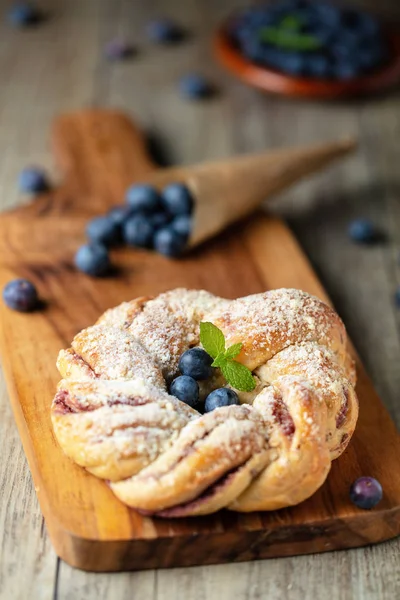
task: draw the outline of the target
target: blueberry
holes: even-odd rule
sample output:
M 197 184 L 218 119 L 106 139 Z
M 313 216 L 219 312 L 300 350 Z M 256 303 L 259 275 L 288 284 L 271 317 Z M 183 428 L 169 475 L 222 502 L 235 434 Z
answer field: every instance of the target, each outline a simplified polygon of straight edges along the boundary
M 236 405 L 240 403 L 238 396 L 235 391 L 234 391 L 229 388 L 219 388 L 210 393 L 207 397 L 205 401 L 205 412 L 210 412 L 217 408 L 232 405 Z
M 399 286 L 396 291 L 395 294 L 395 303 L 398 308 L 400 308 L 400 286 Z
M 3 290 L 3 300 L 8 307 L 14 310 L 22 312 L 28 312 L 33 310 L 38 307 L 39 302 L 36 288 L 30 281 L 23 279 L 15 279 L 6 284 Z
M 101 216 L 93 218 L 87 225 L 86 233 L 91 243 L 99 243 L 109 247 L 117 245 L 121 240 L 121 227 L 109 216 Z
M 193 199 L 187 187 L 181 183 L 171 183 L 163 189 L 161 196 L 161 201 L 165 209 L 172 215 L 187 215 L 191 214 L 193 207 Z
M 13 6 L 10 10 L 8 14 L 8 19 L 11 24 L 17 27 L 22 27 L 32 25 L 37 23 L 41 20 L 41 15 L 37 8 L 32 5 L 28 3 L 18 3 Z
M 154 249 L 161 254 L 170 257 L 178 257 L 186 250 L 187 240 L 170 227 L 164 227 L 155 232 L 154 239 L 153 238 Z
M 193 348 L 184 352 L 180 358 L 179 365 L 179 369 L 182 374 L 189 376 L 196 380 L 205 380 L 212 376 L 213 370 L 211 366 L 213 360 L 202 348 Z
M 38 168 L 34 167 L 27 167 L 20 172 L 19 177 L 19 189 L 24 193 L 39 193 L 48 190 L 48 183 L 44 171 Z
M 148 184 L 137 184 L 130 187 L 127 191 L 126 196 L 126 200 L 131 209 L 136 212 L 142 212 L 151 213 L 157 211 L 160 206 L 159 195 L 156 189 L 152 186 Z
M 176 397 L 190 406 L 193 407 L 198 403 L 199 399 L 199 387 L 196 381 L 191 377 L 184 375 L 182 375 L 173 380 L 170 386 L 170 394 Z
M 331 69 L 328 57 L 323 54 L 317 53 L 308 57 L 305 64 L 305 73 L 311 77 L 322 78 L 328 78 L 331 73 Z
M 358 243 L 370 244 L 376 241 L 379 237 L 378 232 L 375 226 L 371 221 L 364 219 L 359 219 L 352 222 L 351 221 L 348 231 L 350 238 L 354 241 Z
M 339 28 L 341 19 L 341 11 L 336 7 L 329 3 L 325 2 L 318 2 L 313 5 L 313 10 L 319 21 L 333 29 Z
M 170 19 L 166 18 L 159 18 L 151 21 L 147 24 L 146 29 L 147 35 L 153 42 L 160 43 L 172 43 L 180 41 L 183 39 L 184 35 L 183 29 L 176 23 Z
M 164 211 L 160 211 L 160 212 L 155 213 L 149 217 L 149 219 L 154 229 L 156 230 L 169 224 L 171 220 L 171 215 L 168 213 Z
M 146 216 L 138 214 L 131 217 L 123 224 L 123 236 L 124 240 L 128 245 L 146 248 L 151 248 L 154 230 L 149 220 Z
M 115 39 L 107 43 L 104 48 L 104 54 L 107 59 L 117 61 L 126 59 L 130 57 L 134 54 L 134 49 L 132 45 L 126 41 L 122 40 Z
M 281 50 L 276 48 L 267 48 L 265 51 L 265 61 L 274 68 L 291 75 L 301 75 L 305 66 L 305 58 L 302 53 Z
M 192 73 L 193 74 L 188 74 L 181 78 L 179 82 L 179 88 L 182 95 L 183 96 L 188 99 L 203 99 L 212 95 L 213 90 L 212 86 L 206 78 L 200 74 Z
M 343 60 L 335 62 L 332 66 L 332 73 L 334 78 L 345 81 L 346 80 L 354 79 L 359 75 L 360 71 L 359 65 L 353 62 L 349 59 L 350 60 Z
M 172 229 L 184 238 L 187 239 L 189 238 L 192 228 L 192 220 L 190 216 L 183 215 L 181 216 L 175 217 L 171 224 Z
M 379 482 L 375 478 L 363 476 L 357 479 L 350 487 L 350 500 L 358 507 L 364 509 L 371 509 L 379 503 L 383 496 L 383 491 Z
M 131 210 L 128 206 L 124 205 L 119 205 L 111 209 L 107 214 L 108 218 L 114 222 L 117 226 L 121 226 L 132 214 Z
M 106 274 L 110 268 L 110 261 L 107 249 L 104 245 L 98 244 L 87 244 L 89 245 L 84 245 L 79 248 L 75 256 L 75 266 L 81 271 L 89 275 L 97 277 Z

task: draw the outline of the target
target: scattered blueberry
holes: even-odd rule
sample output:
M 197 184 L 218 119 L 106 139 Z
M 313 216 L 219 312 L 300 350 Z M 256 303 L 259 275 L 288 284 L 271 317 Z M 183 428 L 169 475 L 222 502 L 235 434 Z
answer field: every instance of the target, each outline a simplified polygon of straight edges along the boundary
M 180 358 L 179 365 L 179 369 L 182 374 L 189 376 L 196 380 L 205 380 L 212 376 L 213 369 L 211 366 L 213 359 L 201 348 L 196 347 L 185 351 Z
M 374 224 L 370 221 L 366 219 L 359 219 L 352 222 L 351 221 L 348 232 L 351 239 L 357 243 L 370 244 L 376 242 L 379 236 L 378 232 Z
M 17 27 L 24 27 L 36 24 L 41 20 L 41 14 L 35 6 L 31 4 L 27 3 L 16 3 L 10 10 L 8 14 L 8 19 L 11 24 Z
M 364 509 L 371 509 L 379 503 L 383 496 L 383 491 L 379 482 L 375 478 L 363 476 L 357 479 L 350 487 L 350 500 L 358 507 Z
M 192 221 L 190 216 L 183 215 L 181 216 L 175 217 L 171 224 L 172 229 L 184 238 L 188 239 L 190 235 L 192 227 Z
M 400 308 L 400 286 L 399 286 L 396 291 L 395 294 L 395 300 L 396 306 Z
M 27 167 L 20 172 L 19 177 L 19 189 L 24 193 L 28 193 L 32 194 L 43 192 L 48 190 L 48 184 L 46 176 L 43 170 L 35 167 Z
M 107 248 L 101 244 L 87 244 L 89 245 L 84 245 L 79 248 L 75 256 L 75 266 L 81 271 L 89 275 L 97 277 L 106 274 L 110 268 L 110 262 Z
M 125 242 L 130 246 L 135 246 L 145 248 L 150 248 L 152 245 L 154 230 L 146 215 L 137 214 L 129 218 L 123 225 L 123 237 Z
M 137 184 L 130 187 L 127 191 L 126 196 L 126 200 L 131 209 L 136 212 L 141 212 L 152 213 L 156 211 L 160 208 L 160 203 L 158 191 L 153 186 L 146 184 Z
M 91 243 L 99 243 L 109 247 L 117 245 L 121 240 L 121 226 L 108 216 L 100 216 L 94 218 L 87 224 L 86 233 Z
M 17 279 L 9 282 L 3 289 L 3 300 L 8 307 L 14 310 L 22 312 L 28 312 L 33 310 L 38 307 L 39 302 L 36 288 L 30 281 L 23 279 Z
M 170 19 L 166 18 L 159 18 L 151 21 L 147 24 L 146 29 L 147 35 L 153 42 L 160 43 L 172 43 L 180 41 L 183 39 L 184 35 L 183 29 L 176 23 Z
M 171 183 L 163 189 L 161 196 L 161 201 L 165 209 L 172 215 L 187 215 L 191 214 L 193 207 L 193 199 L 187 187 L 181 183 Z
M 199 388 L 197 382 L 191 377 L 184 375 L 182 375 L 173 380 L 170 386 L 170 393 L 177 398 L 192 407 L 196 406 L 199 400 Z
M 134 54 L 134 48 L 129 42 L 122 40 L 115 39 L 107 43 L 104 48 L 104 54 L 106 58 L 112 61 L 124 60 L 130 57 Z
M 188 74 L 182 77 L 179 82 L 179 86 L 182 96 L 188 99 L 203 99 L 208 97 L 212 95 L 213 91 L 213 87 L 207 79 L 203 76 L 199 74 L 194 73 L 192 74 Z
M 155 232 L 153 241 L 154 249 L 161 254 L 172 258 L 181 256 L 180 255 L 186 250 L 187 240 L 170 227 L 164 227 Z
M 219 388 L 210 393 L 207 397 L 205 401 L 205 412 L 210 412 L 217 408 L 231 405 L 240 404 L 239 399 L 237 393 L 229 388 Z

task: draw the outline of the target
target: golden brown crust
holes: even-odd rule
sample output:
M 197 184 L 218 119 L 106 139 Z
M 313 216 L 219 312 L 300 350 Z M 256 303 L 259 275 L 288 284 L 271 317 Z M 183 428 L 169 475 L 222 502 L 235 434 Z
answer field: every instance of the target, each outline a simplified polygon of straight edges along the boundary
M 56 363 L 63 378 L 52 406 L 52 418 L 55 434 L 65 453 L 96 476 L 110 480 L 111 489 L 125 503 L 144 512 L 169 517 L 207 514 L 223 507 L 238 511 L 271 510 L 298 503 L 313 494 L 326 478 L 332 460 L 341 454 L 351 438 L 358 417 L 354 364 L 348 353 L 345 328 L 334 310 L 316 298 L 297 290 L 276 290 L 232 301 L 225 300 L 203 291 L 176 289 L 154 298 L 142 297 L 109 310 L 93 325 L 76 336 L 70 349 L 61 351 Z M 202 415 L 166 392 L 166 383 L 177 374 L 179 357 L 186 349 L 199 345 L 199 321 L 211 321 L 223 331 L 228 345 L 241 341 L 244 347 L 237 359 L 253 370 L 258 385 L 252 393 L 239 393 L 242 406 L 230 406 Z M 212 379 L 201 384 L 201 397 L 223 384 L 221 373 L 217 369 Z

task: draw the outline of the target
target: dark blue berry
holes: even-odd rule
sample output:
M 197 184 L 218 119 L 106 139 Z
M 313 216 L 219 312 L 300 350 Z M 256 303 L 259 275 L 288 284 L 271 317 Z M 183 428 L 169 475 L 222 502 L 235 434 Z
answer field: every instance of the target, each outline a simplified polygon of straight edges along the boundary
M 203 99 L 212 95 L 213 87 L 207 79 L 203 75 L 192 73 L 194 74 L 188 74 L 184 76 L 180 79 L 179 84 L 180 91 L 183 96 L 188 99 Z
M 147 248 L 151 248 L 154 232 L 154 230 L 149 220 L 146 216 L 138 214 L 131 217 L 123 224 L 123 238 L 127 245 Z
M 41 14 L 36 7 L 28 3 L 18 3 L 13 6 L 10 10 L 8 14 L 8 19 L 11 24 L 17 27 L 23 27 L 35 24 L 39 22 L 41 18 Z
M 147 24 L 146 29 L 147 35 L 153 42 L 162 43 L 171 43 L 179 41 L 184 37 L 183 29 L 176 23 L 170 19 L 166 18 L 159 18 L 151 21 Z
M 395 302 L 397 307 L 400 308 L 400 286 L 399 286 L 396 291 L 395 294 Z
M 132 210 L 126 205 L 119 205 L 111 209 L 107 214 L 108 218 L 112 220 L 117 226 L 121 226 L 132 214 Z
M 39 303 L 38 296 L 35 286 L 27 280 L 23 279 L 17 279 L 9 282 L 3 289 L 3 300 L 8 307 L 14 310 L 22 312 L 28 312 L 37 308 Z
M 199 400 L 199 387 L 196 381 L 191 377 L 184 375 L 182 375 L 173 380 L 170 386 L 170 393 L 177 398 L 192 407 L 196 406 Z
M 126 200 L 131 209 L 136 212 L 141 212 L 152 213 L 156 211 L 160 208 L 160 203 L 158 191 L 153 186 L 146 184 L 137 184 L 130 187 L 127 191 L 126 196 Z
M 349 61 L 351 60 L 342 60 L 337 62 L 332 65 L 332 73 L 335 78 L 343 81 L 352 79 L 358 76 L 360 71 L 358 65 L 354 62 Z
M 341 13 L 339 9 L 335 6 L 327 2 L 316 2 L 313 6 L 314 13 L 320 22 L 329 27 L 333 29 L 339 28 L 341 19 Z
M 165 211 L 160 211 L 150 216 L 149 219 L 152 225 L 155 230 L 159 229 L 169 224 L 171 220 L 171 215 Z
M 185 250 L 187 245 L 187 240 L 170 227 L 165 227 L 158 230 L 154 235 L 153 241 L 154 249 L 161 254 L 170 257 L 180 257 Z
M 126 59 L 130 57 L 134 54 L 134 49 L 132 45 L 126 41 L 115 39 L 117 40 L 112 40 L 105 45 L 104 50 L 104 54 L 107 59 L 117 61 Z
M 357 479 L 350 487 L 350 500 L 358 507 L 364 509 L 371 509 L 379 503 L 383 496 L 383 491 L 379 482 L 375 478 L 363 476 Z
M 240 404 L 239 399 L 237 393 L 233 390 L 229 388 L 219 388 L 210 393 L 207 397 L 205 401 L 205 412 L 210 412 L 218 408 L 227 406 Z
M 75 256 L 75 266 L 81 271 L 87 274 L 95 277 L 104 275 L 110 270 L 110 261 L 107 249 L 104 245 L 98 244 L 87 244 L 89 245 L 84 245 L 79 248 Z
M 189 376 L 196 380 L 205 380 L 212 376 L 213 370 L 211 366 L 213 360 L 202 348 L 193 348 L 184 352 L 180 358 L 179 365 L 179 369 L 182 374 Z
M 93 218 L 87 225 L 86 232 L 90 242 L 103 244 L 108 247 L 117 245 L 121 240 L 121 227 L 113 219 L 108 216 L 101 216 Z
M 375 242 L 379 238 L 378 232 L 375 226 L 371 221 L 364 219 L 355 220 L 350 224 L 348 232 L 351 239 L 356 242 L 359 243 L 369 244 Z
M 43 170 L 35 167 L 27 167 L 20 172 L 19 177 L 19 188 L 21 192 L 34 194 L 46 191 L 49 188 L 46 176 Z
M 192 228 L 192 220 L 190 216 L 183 215 L 177 217 L 172 221 L 171 226 L 173 229 L 175 231 L 184 238 L 187 239 L 189 238 Z
M 191 214 L 193 207 L 193 199 L 186 185 L 179 183 L 171 183 L 163 189 L 161 196 L 161 201 L 166 211 L 174 216 Z
M 331 74 L 331 68 L 329 60 L 326 55 L 321 53 L 310 56 L 306 59 L 305 66 L 305 73 L 311 77 L 322 78 L 327 79 Z

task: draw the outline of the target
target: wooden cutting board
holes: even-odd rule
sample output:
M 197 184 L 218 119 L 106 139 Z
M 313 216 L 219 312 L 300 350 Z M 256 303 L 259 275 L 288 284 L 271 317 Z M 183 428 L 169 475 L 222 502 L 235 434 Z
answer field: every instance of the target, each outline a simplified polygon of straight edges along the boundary
M 400 449 L 399 435 L 359 361 L 357 390 L 360 401 L 360 416 L 356 432 L 347 451 L 333 465 L 327 481 L 314 496 L 299 506 L 270 513 L 238 514 L 226 511 L 207 517 L 167 520 L 144 518 L 120 503 L 104 483 L 77 466 L 64 456 L 53 435 L 49 410 L 59 376 L 54 365 L 60 347 L 66 347 L 79 330 L 93 323 L 106 308 L 140 295 L 155 294 L 174 287 L 205 288 L 216 294 L 232 298 L 280 287 L 297 287 L 327 300 L 326 295 L 304 255 L 289 231 L 281 221 L 261 214 L 237 226 L 176 262 L 146 251 L 118 250 L 113 257 L 119 271 L 112 277 L 94 280 L 76 272 L 72 263 L 74 252 L 84 238 L 84 226 L 88 218 L 122 201 L 127 185 L 136 180 L 143 180 L 154 167 L 146 152 L 142 136 L 129 120 L 121 114 L 103 111 L 90 111 L 59 117 L 53 127 L 54 152 L 65 176 L 65 183 L 53 192 L 0 217 L 0 287 L 14 277 L 26 277 L 36 284 L 46 304 L 42 311 L 31 314 L 15 313 L 0 303 L 0 349 L 15 417 L 32 473 L 38 497 L 54 547 L 61 558 L 73 566 L 94 571 L 123 570 L 207 564 L 311 553 L 360 546 L 388 539 L 400 534 L 400 480 L 398 476 Z M 351 482 L 360 475 L 370 475 L 379 479 L 384 489 L 383 501 L 372 511 L 359 510 L 349 502 L 348 492 Z

